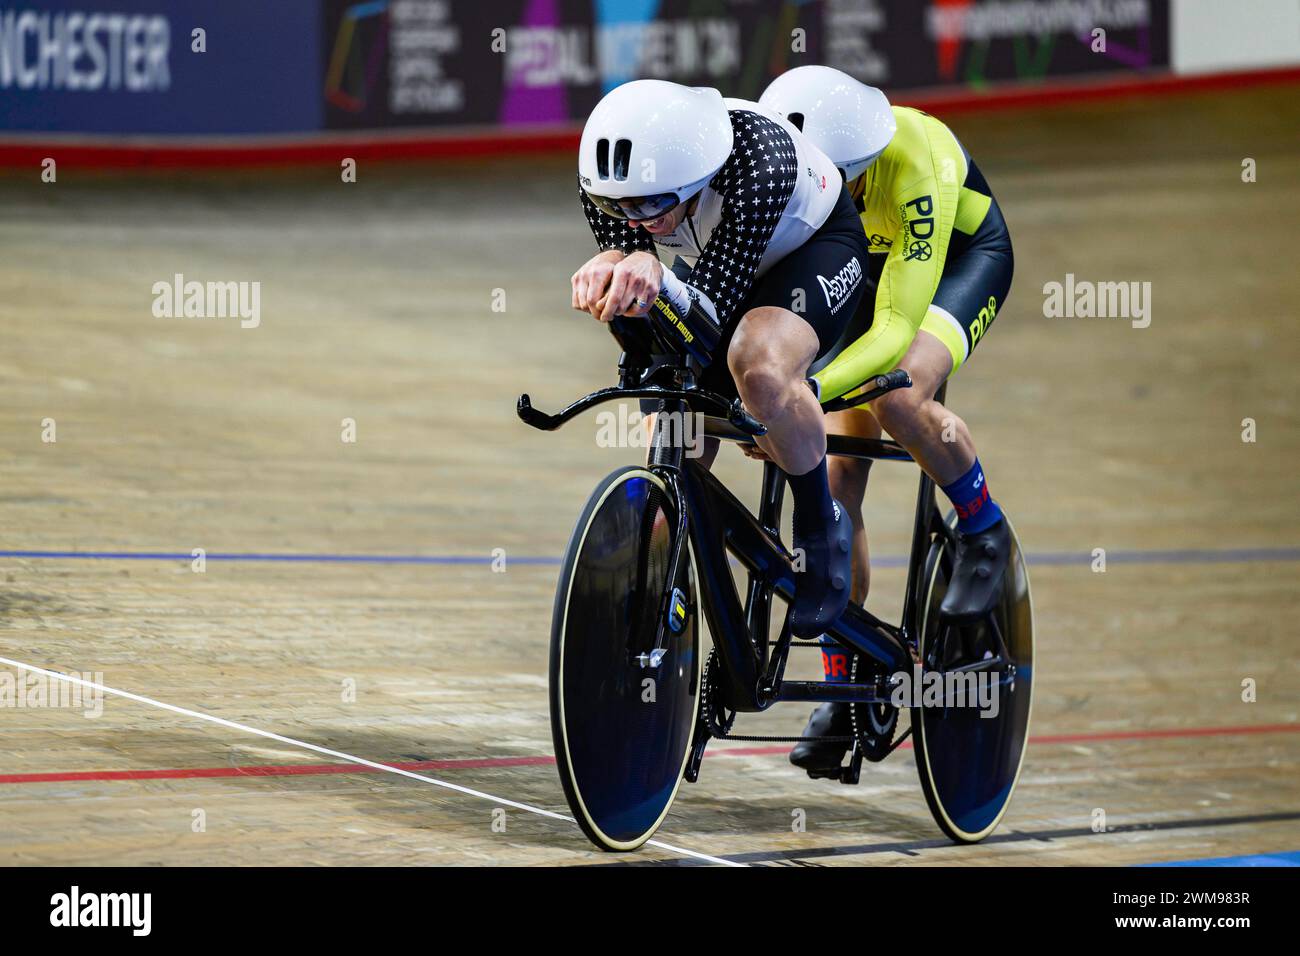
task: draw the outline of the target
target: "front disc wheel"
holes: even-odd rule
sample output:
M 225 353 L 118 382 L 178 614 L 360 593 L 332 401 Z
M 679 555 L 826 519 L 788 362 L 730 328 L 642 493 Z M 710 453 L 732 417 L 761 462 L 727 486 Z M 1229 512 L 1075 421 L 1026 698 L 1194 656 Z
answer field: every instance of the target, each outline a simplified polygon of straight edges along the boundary
M 677 503 L 664 482 L 647 468 L 629 467 L 612 473 L 593 491 L 569 542 L 557 592 L 552 629 L 550 683 L 551 720 L 559 774 L 570 807 L 581 829 L 596 846 L 608 851 L 627 851 L 641 846 L 659 828 L 677 792 L 691 750 L 701 682 L 695 590 L 689 547 L 684 545 L 671 591 L 667 579 L 677 534 Z M 661 641 L 657 642 L 664 594 L 671 594 Z

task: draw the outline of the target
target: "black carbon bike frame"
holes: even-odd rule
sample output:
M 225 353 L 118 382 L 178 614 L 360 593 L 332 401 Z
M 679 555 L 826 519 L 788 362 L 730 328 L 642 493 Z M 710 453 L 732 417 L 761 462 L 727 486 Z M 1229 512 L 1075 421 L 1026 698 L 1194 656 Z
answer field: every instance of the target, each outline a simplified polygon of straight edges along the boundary
M 877 675 L 869 682 L 786 681 L 783 675 L 792 642 L 788 618 L 774 644 L 769 638 L 773 595 L 792 602 L 794 591 L 794 556 L 782 545 L 779 528 L 785 483 L 784 473 L 772 461 L 764 464 L 759 514 L 755 517 L 711 472 L 686 454 L 681 441 L 664 441 L 661 428 L 654 439 L 648 466 L 669 488 L 677 531 L 661 610 L 656 647 L 664 647 L 664 631 L 682 554 L 688 540 L 694 556 L 700 600 L 719 657 L 721 698 L 731 711 L 758 712 L 779 701 L 829 701 L 889 703 L 889 675 L 912 672 L 919 664 L 916 635 L 923 588 L 922 573 L 934 536 L 953 536 L 936 505 L 933 480 L 920 473 L 901 625 L 891 625 L 852 603 L 827 633 L 839 644 L 878 663 Z M 519 396 L 517 412 L 525 424 L 552 431 L 581 413 L 610 400 L 656 398 L 660 413 L 699 413 L 705 416 L 705 437 L 750 444 L 766 430 L 746 413 L 740 403 L 697 387 L 691 363 L 636 320 L 615 320 L 610 327 L 624 349 L 619 365 L 619 385 L 591 393 L 552 416 L 533 407 L 527 394 Z M 897 442 L 830 434 L 827 454 L 863 460 L 913 461 Z M 822 404 L 826 412 L 855 407 L 911 382 L 902 370 L 877 377 L 863 394 Z M 743 605 L 732 578 L 728 557 L 733 555 L 749 576 Z M 944 387 L 935 396 L 943 402 Z

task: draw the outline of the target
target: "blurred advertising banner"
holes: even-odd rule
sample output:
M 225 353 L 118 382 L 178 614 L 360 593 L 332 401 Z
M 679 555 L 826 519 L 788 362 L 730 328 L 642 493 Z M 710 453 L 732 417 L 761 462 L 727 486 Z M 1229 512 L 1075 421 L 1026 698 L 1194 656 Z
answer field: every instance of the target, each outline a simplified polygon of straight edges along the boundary
M 1034 84 L 1050 78 L 1167 68 L 1169 60 L 1169 0 L 933 0 L 927 3 L 904 0 L 825 0 L 822 20 L 827 39 L 825 62 L 866 82 L 892 90 L 954 86 L 974 91 L 990 83 Z
M 122 134 L 275 134 L 388 128 L 515 129 L 575 125 L 607 90 L 632 78 L 651 77 L 718 88 L 729 96 L 756 99 L 771 78 L 794 66 L 818 62 L 836 66 L 895 95 L 919 88 L 977 91 L 988 84 L 1032 85 L 1056 77 L 1165 70 L 1169 61 L 1169 0 L 588 0 L 0 0 L 0 130 Z
M 727 95 L 757 97 L 773 74 L 803 62 L 817 61 L 821 3 L 772 0 L 499 0 L 491 3 L 456 0 L 327 0 L 325 23 L 327 124 L 331 126 L 568 124 L 585 116 L 606 91 L 628 80 L 647 77 L 721 88 Z
M 325 0 L 326 124 L 332 127 L 564 124 L 581 120 L 606 90 L 640 76 L 718 87 L 727 95 L 756 99 L 770 78 L 793 66 L 824 62 L 889 90 L 942 87 L 977 89 L 990 82 L 1036 83 L 1051 77 L 1158 69 L 1168 65 L 1168 0 L 809 0 L 509 0 L 491 3 L 453 0 Z
M 0 0 L 0 130 L 130 134 L 232 134 L 318 131 L 323 125 L 319 77 L 320 0 Z

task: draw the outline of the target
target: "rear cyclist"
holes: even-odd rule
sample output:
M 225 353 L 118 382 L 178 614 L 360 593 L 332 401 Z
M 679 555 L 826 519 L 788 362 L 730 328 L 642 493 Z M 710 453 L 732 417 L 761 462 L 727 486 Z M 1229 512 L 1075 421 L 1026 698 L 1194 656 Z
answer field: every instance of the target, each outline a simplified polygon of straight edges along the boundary
M 823 402 L 852 392 L 871 376 L 900 367 L 910 372 L 914 387 L 891 392 L 866 407 L 833 414 L 830 424 L 836 432 L 878 439 L 882 428 L 905 448 L 951 500 L 958 517 L 956 568 L 940 612 L 956 623 L 981 618 L 995 601 L 1008 558 L 1009 531 L 998 504 L 992 499 L 967 425 L 933 398 L 938 389 L 965 362 L 1005 303 L 1013 271 L 1012 247 L 1006 224 L 985 180 L 968 153 L 942 122 L 918 110 L 890 105 L 881 91 L 827 67 L 811 66 L 793 69 L 772 82 L 759 102 L 786 117 L 835 162 L 844 177 L 870 245 L 870 273 L 876 284 L 874 303 L 865 305 L 847 344 L 814 376 Z M 869 557 L 861 507 L 871 463 L 837 458 L 828 471 L 833 496 L 847 508 L 854 526 L 852 601 L 865 602 L 869 582 Z M 808 742 L 796 745 L 789 759 L 813 776 L 835 776 L 847 748 L 845 744 Z M 804 735 L 852 735 L 849 704 L 826 703 L 815 710 Z M 848 652 L 822 639 L 826 680 L 848 680 Z
M 794 501 L 794 545 L 805 553 L 804 571 L 797 574 L 790 626 L 800 637 L 816 637 L 843 612 L 850 595 L 852 521 L 828 491 L 825 417 L 807 380 L 811 367 L 836 344 L 864 295 L 867 243 L 852 200 L 834 164 L 787 120 L 754 102 L 724 99 L 717 90 L 640 79 L 615 88 L 592 110 L 580 142 L 579 171 L 582 205 L 600 250 L 572 276 L 572 305 L 606 322 L 618 315 L 645 315 L 655 310 L 673 326 L 709 324 L 722 336 L 699 380 L 702 387 L 733 397 L 738 393 L 750 413 L 768 427 L 758 445 L 786 472 Z M 678 256 L 672 271 L 660 264 L 658 249 Z

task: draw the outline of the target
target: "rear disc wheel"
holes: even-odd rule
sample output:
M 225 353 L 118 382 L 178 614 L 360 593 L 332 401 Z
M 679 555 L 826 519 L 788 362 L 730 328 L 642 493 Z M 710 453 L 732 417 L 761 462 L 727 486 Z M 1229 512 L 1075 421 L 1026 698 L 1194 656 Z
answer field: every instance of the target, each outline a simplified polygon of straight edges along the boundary
M 1034 619 L 1027 571 L 1017 537 L 1011 528 L 1011 552 L 999 599 L 989 621 L 958 628 L 939 624 L 939 607 L 945 594 L 952 566 L 952 549 L 945 540 L 935 541 L 926 564 L 918 649 L 922 663 L 922 675 L 938 670 L 944 674 L 998 654 L 995 623 L 1009 657 L 1001 670 L 984 672 L 994 679 L 988 693 L 996 696 L 996 713 L 989 707 L 920 706 L 911 708 L 915 755 L 924 794 L 934 819 L 944 833 L 958 843 L 977 843 L 996 829 L 1008 807 L 1022 768 L 1028 737 L 1034 673 Z

